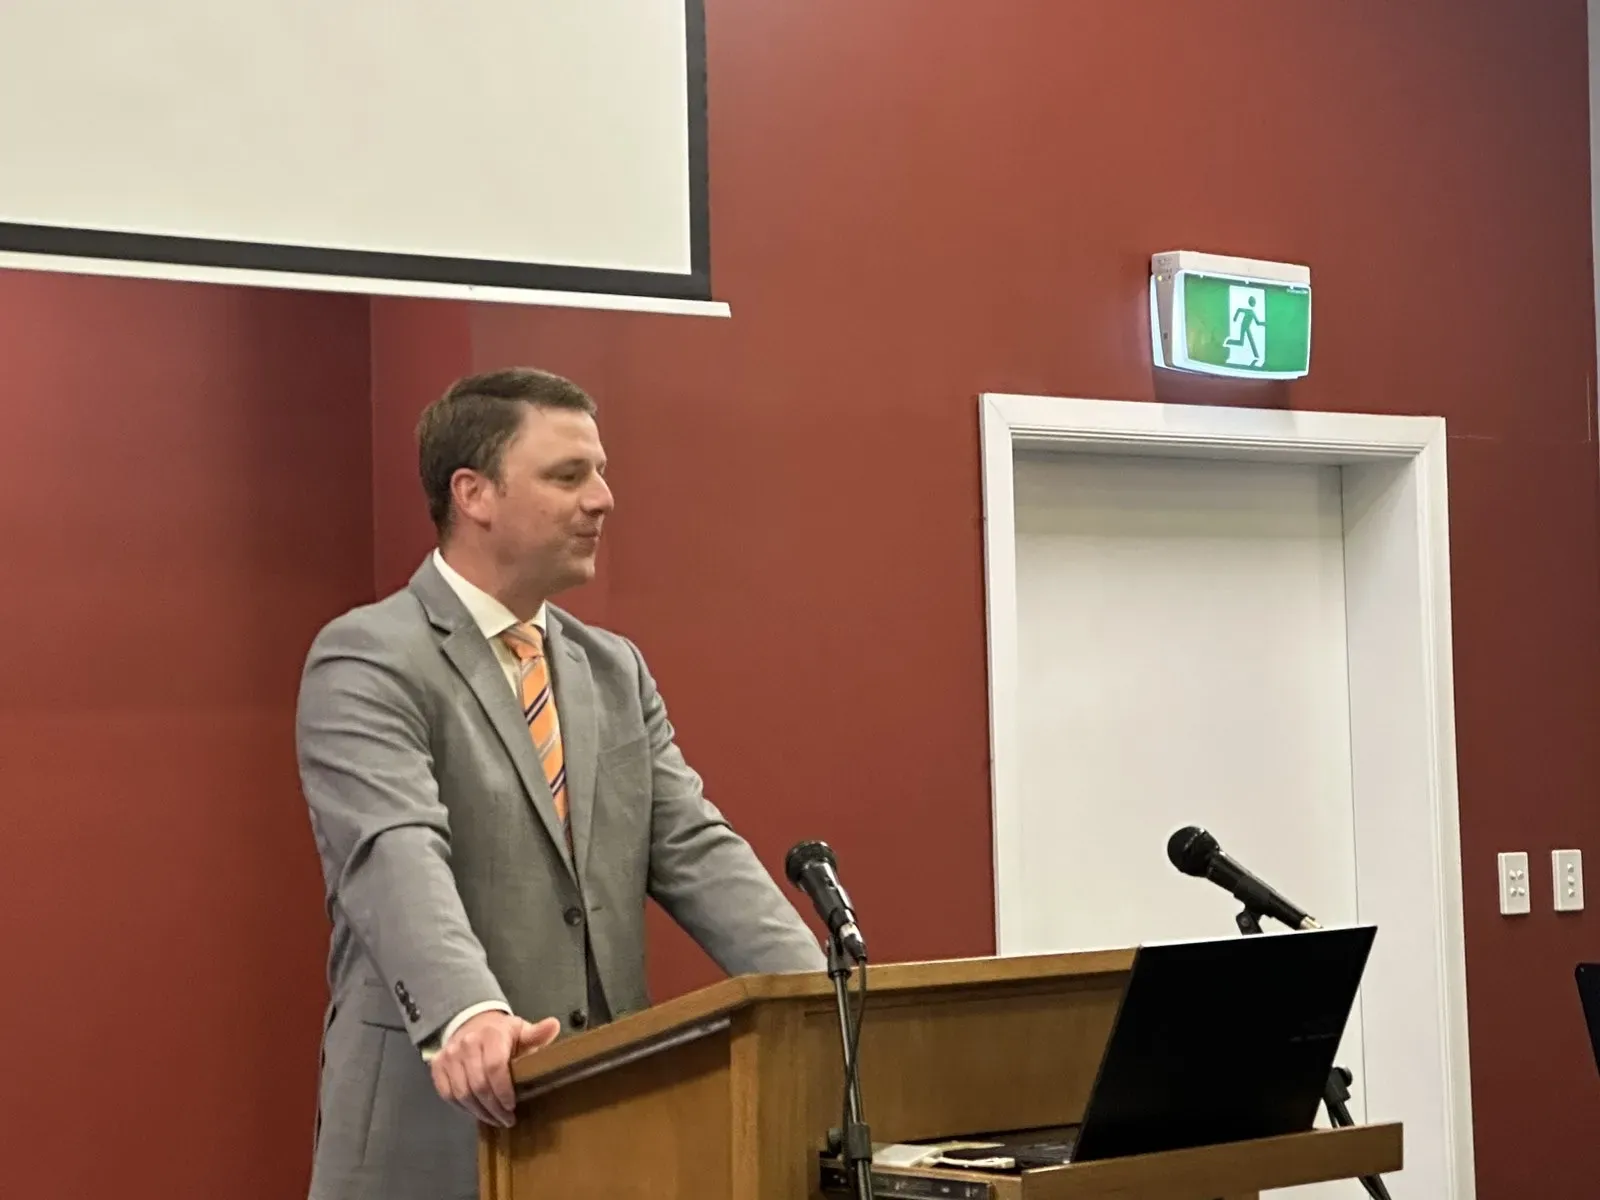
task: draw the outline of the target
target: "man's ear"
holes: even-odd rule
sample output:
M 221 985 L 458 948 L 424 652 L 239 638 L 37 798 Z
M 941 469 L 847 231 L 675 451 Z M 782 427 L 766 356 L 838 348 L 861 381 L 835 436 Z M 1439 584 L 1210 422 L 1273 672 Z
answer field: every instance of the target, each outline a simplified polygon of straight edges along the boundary
M 479 525 L 485 524 L 492 517 L 494 502 L 499 489 L 488 476 L 469 468 L 460 468 L 451 476 L 450 489 L 458 520 L 462 518 Z

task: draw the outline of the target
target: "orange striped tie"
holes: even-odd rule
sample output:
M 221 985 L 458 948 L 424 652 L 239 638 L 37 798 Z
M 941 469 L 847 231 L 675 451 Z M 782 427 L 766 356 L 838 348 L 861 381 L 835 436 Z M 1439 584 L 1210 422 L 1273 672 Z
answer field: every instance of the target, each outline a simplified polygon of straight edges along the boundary
M 526 623 L 512 627 L 499 636 L 517 659 L 519 666 L 519 689 L 524 715 L 550 787 L 558 819 L 565 825 L 567 821 L 567 797 L 565 763 L 557 711 L 544 646 L 543 632 L 537 625 Z

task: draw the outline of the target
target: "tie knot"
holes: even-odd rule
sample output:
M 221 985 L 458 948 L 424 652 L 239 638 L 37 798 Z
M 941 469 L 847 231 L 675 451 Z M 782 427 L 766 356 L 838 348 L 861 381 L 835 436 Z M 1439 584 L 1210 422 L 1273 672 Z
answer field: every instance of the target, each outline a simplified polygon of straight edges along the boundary
M 515 625 L 498 636 L 520 663 L 544 657 L 544 632 L 536 625 L 530 622 Z

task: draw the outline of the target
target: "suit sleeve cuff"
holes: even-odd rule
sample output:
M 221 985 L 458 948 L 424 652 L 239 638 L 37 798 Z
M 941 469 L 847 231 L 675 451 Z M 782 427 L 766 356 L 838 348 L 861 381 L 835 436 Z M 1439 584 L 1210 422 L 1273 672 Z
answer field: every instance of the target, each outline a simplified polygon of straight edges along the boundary
M 431 1062 L 449 1041 L 462 1025 L 474 1017 L 490 1011 L 497 1011 L 510 1014 L 512 1009 L 506 1004 L 499 1001 L 489 1001 L 472 1005 L 462 1010 L 448 1023 L 437 1037 L 422 1047 L 421 1051 L 424 1062 Z

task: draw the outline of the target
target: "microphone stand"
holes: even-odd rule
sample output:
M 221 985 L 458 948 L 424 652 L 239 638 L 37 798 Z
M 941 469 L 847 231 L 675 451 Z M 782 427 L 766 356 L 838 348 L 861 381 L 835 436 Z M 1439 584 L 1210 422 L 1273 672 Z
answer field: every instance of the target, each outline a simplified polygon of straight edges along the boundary
M 1330 1123 L 1334 1128 L 1348 1128 L 1355 1124 L 1347 1106 L 1353 1076 L 1348 1069 L 1335 1065 L 1324 1088 L 1324 1103 L 1329 1115 Z M 1262 933 L 1261 920 L 1264 914 L 1246 905 L 1234 919 L 1242 935 L 1257 935 Z M 1361 1176 L 1360 1182 L 1372 1200 L 1392 1200 L 1380 1176 Z
M 858 1056 L 858 1036 L 853 1036 L 848 995 L 848 981 L 852 970 L 849 957 L 844 953 L 837 936 L 831 934 L 827 940 L 827 972 L 833 982 L 842 1040 L 845 1084 L 844 1123 L 842 1130 L 830 1131 L 829 1142 L 837 1144 L 841 1160 L 854 1181 L 856 1200 L 874 1200 L 872 1174 L 872 1148 L 870 1130 L 864 1119 L 860 1092 Z M 863 961 L 861 968 L 864 984 L 866 965 Z M 861 1015 L 858 1010 L 856 1021 L 857 1032 Z

